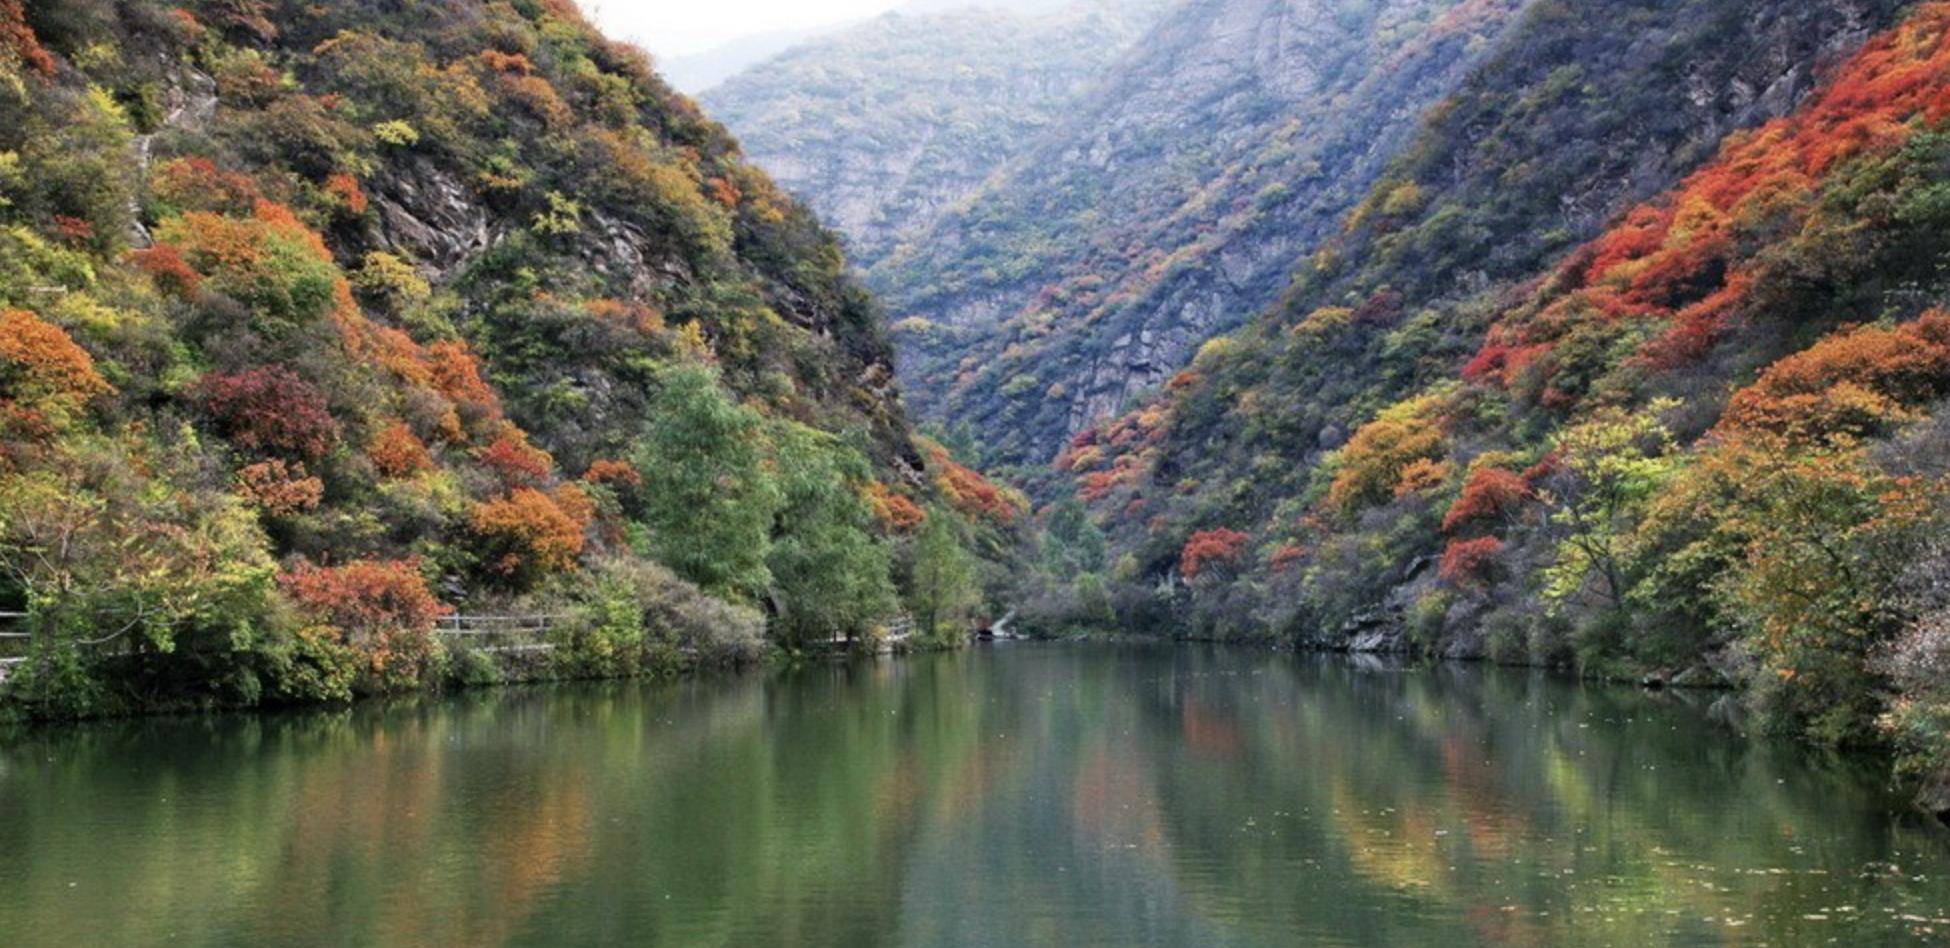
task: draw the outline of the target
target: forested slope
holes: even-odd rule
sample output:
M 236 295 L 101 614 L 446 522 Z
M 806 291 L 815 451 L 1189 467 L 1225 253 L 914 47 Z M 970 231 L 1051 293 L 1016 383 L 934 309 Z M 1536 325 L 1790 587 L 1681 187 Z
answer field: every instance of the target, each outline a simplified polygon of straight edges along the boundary
M 1426 108 L 1445 98 L 1530 4 L 1523 0 L 1197 0 L 1179 5 L 1108 72 L 1095 90 L 967 202 L 945 214 L 873 269 L 867 282 L 885 298 L 899 337 L 905 378 L 918 411 L 963 426 L 1002 464 L 1043 464 L 1065 437 L 1167 379 L 1209 336 L 1235 327 L 1276 298 L 1292 271 L 1362 198 L 1389 160 L 1412 137 Z
M 1943 578 L 1947 470 L 1942 408 L 1950 387 L 1946 350 L 1945 121 L 1950 119 L 1950 4 L 1632 4 L 1635 30 L 1613 30 L 1618 4 L 1558 3 L 1535 19 L 1529 55 L 1491 64 L 1446 106 L 1277 307 L 1241 333 L 1213 344 L 1152 406 L 1077 438 L 1064 460 L 1109 533 L 1121 615 L 1221 635 L 1267 634 L 1338 647 L 1425 650 L 1748 689 L 1763 723 L 1838 744 L 1895 743 L 1941 809 L 1948 803 Z M 1604 54 L 1619 39 L 1672 45 L 1664 56 Z M 1404 188 L 1422 192 L 1416 213 L 1387 213 Z M 1641 203 L 1644 186 L 1688 169 L 1696 154 L 1703 163 Z M 1733 6 L 1755 33 L 1720 31 Z M 1593 152 L 1581 145 L 1621 139 L 1646 146 Z M 1633 115 L 1613 131 L 1581 115 Z M 1752 130 L 1720 133 L 1793 107 Z
M 451 611 L 555 615 L 553 674 L 618 674 L 752 653 L 766 644 L 871 633 L 907 605 L 934 631 L 971 610 L 969 549 L 1013 518 L 1015 501 L 912 435 L 899 402 L 877 312 L 846 276 L 838 240 L 741 158 L 731 138 L 660 81 L 640 53 L 605 40 L 560 0 L 297 3 L 6 0 L 0 21 L 0 611 L 23 611 L 33 649 L 6 684 L 11 697 L 40 714 L 75 714 L 175 705 L 334 698 L 496 673 L 433 638 L 435 616 Z

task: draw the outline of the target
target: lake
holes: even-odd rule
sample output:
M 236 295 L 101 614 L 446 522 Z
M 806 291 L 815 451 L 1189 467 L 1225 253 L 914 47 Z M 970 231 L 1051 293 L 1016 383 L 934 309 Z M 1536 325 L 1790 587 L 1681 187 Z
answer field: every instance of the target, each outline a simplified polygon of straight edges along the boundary
M 0 945 L 861 945 L 1692 944 L 1919 943 L 1950 938 L 1950 833 L 1902 813 L 1868 764 L 1736 736 L 1713 721 L 1716 694 L 1653 693 L 1478 666 L 1396 669 L 1374 662 L 1207 647 L 1007 644 L 950 654 L 685 681 L 515 688 L 335 711 L 144 720 L 29 731 L 0 748 Z

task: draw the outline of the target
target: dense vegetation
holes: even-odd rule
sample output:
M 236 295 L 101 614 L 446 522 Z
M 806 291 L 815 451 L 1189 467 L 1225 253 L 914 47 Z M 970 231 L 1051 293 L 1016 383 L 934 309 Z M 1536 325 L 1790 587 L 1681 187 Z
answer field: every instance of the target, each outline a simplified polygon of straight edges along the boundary
M 754 656 L 769 644 L 874 636 L 910 604 L 928 609 L 930 631 L 953 636 L 980 606 L 969 548 L 1000 543 L 1018 502 L 910 433 L 874 308 L 846 278 L 837 241 L 740 157 L 731 139 L 657 79 L 641 54 L 601 38 L 558 0 L 277 3 L 258 0 L 0 2 L 0 611 L 24 613 L 32 649 L 5 684 L 14 705 L 44 716 L 327 699 L 503 674 L 481 654 L 444 648 L 435 625 L 448 612 L 555 616 L 548 660 L 523 674 L 617 675 Z
M 1950 524 L 1944 402 L 1950 391 L 1950 317 L 1943 313 L 1950 148 L 1950 4 L 1883 5 L 1868 16 L 1901 21 L 1825 72 L 1822 86 L 1789 115 L 1726 137 L 1698 169 L 1581 242 L 1552 227 L 1558 195 L 1586 196 L 1611 172 L 1578 144 L 1606 124 L 1555 124 L 1597 103 L 1637 102 L 1616 84 L 1655 95 L 1660 70 L 1616 70 L 1599 86 L 1581 71 L 1607 62 L 1588 43 L 1613 27 L 1568 2 L 1534 15 L 1531 28 L 1566 65 L 1491 66 L 1431 118 L 1429 129 L 1298 278 L 1286 301 L 1237 335 L 1216 341 L 1149 406 L 1075 439 L 1062 461 L 1107 533 L 1118 618 L 1220 636 L 1272 636 L 1324 645 L 1412 649 L 1574 667 L 1590 673 L 1745 686 L 1766 725 L 1838 745 L 1895 744 L 1937 808 L 1950 807 L 1950 694 L 1945 691 L 1944 529 Z M 1837 5 L 1778 25 L 1807 58 L 1850 34 L 1866 11 Z M 1715 31 L 1629 30 L 1679 44 L 1669 60 L 1710 71 Z M 1684 126 L 1633 123 L 1653 143 L 1672 145 Z M 1692 4 L 1646 4 L 1639 16 L 1692 15 Z M 1484 182 L 1533 181 L 1509 196 L 1489 197 Z M 1423 191 L 1408 214 L 1390 210 L 1403 191 Z M 1500 96 L 1532 108 L 1481 111 Z

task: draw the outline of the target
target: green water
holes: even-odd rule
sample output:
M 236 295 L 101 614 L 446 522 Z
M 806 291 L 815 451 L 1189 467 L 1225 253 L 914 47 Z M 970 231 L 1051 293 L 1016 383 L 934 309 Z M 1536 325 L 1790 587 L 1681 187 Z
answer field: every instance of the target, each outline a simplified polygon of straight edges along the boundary
M 800 945 L 1713 944 L 1906 943 L 1950 939 L 1950 835 L 1895 813 L 1866 765 L 1736 738 L 1710 723 L 1709 696 L 1654 695 L 1471 666 L 1398 671 L 1335 660 L 1189 647 L 1001 646 L 959 654 L 705 681 L 506 690 L 349 711 L 128 722 L 35 732 L 0 748 L 0 945 Z

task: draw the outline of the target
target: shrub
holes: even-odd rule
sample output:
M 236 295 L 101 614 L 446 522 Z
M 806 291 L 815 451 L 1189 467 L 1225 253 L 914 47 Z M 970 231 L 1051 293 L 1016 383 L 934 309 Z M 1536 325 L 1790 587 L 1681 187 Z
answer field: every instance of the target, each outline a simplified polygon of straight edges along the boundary
M 41 77 L 52 77 L 55 73 L 55 63 L 51 55 L 42 47 L 34 30 L 26 21 L 22 0 L 0 0 L 0 53 Z
M 1897 328 L 1864 327 L 1840 332 L 1770 366 L 1757 381 L 1734 395 L 1721 425 L 1722 433 L 1766 431 L 1804 440 L 1844 435 L 1861 436 L 1887 434 L 1893 426 L 1919 418 L 1919 409 L 1950 390 L 1950 313 L 1937 311 Z
M 232 375 L 213 374 L 204 376 L 195 387 L 196 399 L 234 444 L 249 450 L 284 454 L 313 462 L 327 455 L 336 446 L 340 428 L 328 409 L 323 394 L 287 369 L 271 365 Z
M 470 529 L 485 544 L 481 556 L 492 572 L 517 585 L 526 585 L 541 577 L 573 570 L 584 548 L 591 515 L 587 498 L 572 486 L 564 486 L 553 496 L 531 487 L 516 487 L 508 496 L 475 505 L 469 514 Z
M 583 480 L 589 483 L 606 485 L 619 489 L 633 489 L 641 486 L 643 482 L 642 474 L 626 461 L 610 459 L 599 459 L 592 462 L 583 476 Z
M 245 466 L 237 474 L 238 493 L 248 502 L 273 516 L 287 516 L 316 508 L 323 498 L 324 488 L 321 480 L 307 475 L 302 464 L 287 465 L 282 459 L 272 459 Z
M 199 211 L 188 212 L 165 221 L 157 231 L 157 242 L 174 246 L 189 266 L 204 276 L 204 286 L 231 297 L 269 320 L 261 326 L 266 329 L 302 324 L 326 315 L 335 305 L 341 276 L 321 238 L 297 220 L 288 208 L 259 200 L 252 218 L 243 218 Z
M 0 312 L 0 400 L 15 400 L 35 411 L 67 411 L 77 409 L 88 400 L 112 391 L 96 369 L 93 358 L 72 340 L 66 332 L 23 310 L 4 310 Z
M 431 469 L 433 465 L 431 457 L 425 445 L 404 422 L 395 421 L 375 434 L 367 449 L 367 456 L 383 476 L 397 479 L 411 477 Z
M 545 451 L 532 445 L 524 433 L 510 425 L 505 428 L 502 435 L 489 445 L 477 452 L 477 458 L 508 486 L 538 486 L 546 481 L 554 469 L 554 458 Z
M 1235 566 L 1251 538 L 1241 531 L 1223 528 L 1195 533 L 1185 544 L 1181 551 L 1179 567 L 1182 575 L 1189 581 L 1217 566 Z
M 207 157 L 187 157 L 172 160 L 160 165 L 150 177 L 150 188 L 154 197 L 166 210 L 178 213 L 192 210 L 223 214 L 248 215 L 263 197 L 254 179 L 248 174 L 223 170 Z
M 1451 541 L 1445 550 L 1439 570 L 1440 579 L 1452 585 L 1460 586 L 1483 583 L 1491 579 L 1505 549 L 1504 541 L 1493 537 L 1484 537 L 1475 539 Z
M 170 244 L 159 243 L 150 247 L 131 252 L 130 259 L 140 271 L 149 276 L 159 290 L 181 298 L 192 298 L 201 286 L 202 278 L 187 262 L 177 248 Z
M 327 177 L 324 187 L 327 194 L 350 215 L 356 217 L 364 214 L 370 204 L 356 177 L 343 173 L 336 173 Z
M 432 636 L 435 621 L 448 611 L 429 590 L 417 560 L 388 561 L 362 560 L 331 568 L 305 563 L 279 576 L 279 586 L 307 618 L 321 626 L 327 642 L 352 647 L 363 657 L 366 680 L 383 688 L 417 680 L 431 661 L 436 647 Z
M 1333 478 L 1328 491 L 1328 504 L 1348 514 L 1391 499 L 1402 479 L 1403 470 L 1417 461 L 1439 459 L 1444 446 L 1441 428 L 1431 417 L 1442 396 L 1430 395 L 1404 402 L 1390 408 L 1359 429 L 1335 457 Z
M 931 444 L 929 448 L 932 468 L 935 472 L 936 482 L 951 505 L 964 516 L 1004 525 L 1012 522 L 1026 509 L 1026 501 L 1013 491 L 998 487 L 973 470 L 957 462 L 943 446 Z
M 1443 532 L 1453 534 L 1484 522 L 1507 518 L 1525 503 L 1535 499 L 1535 491 L 1521 475 L 1496 466 L 1481 466 L 1472 471 L 1460 494 L 1445 516 L 1442 525 Z

